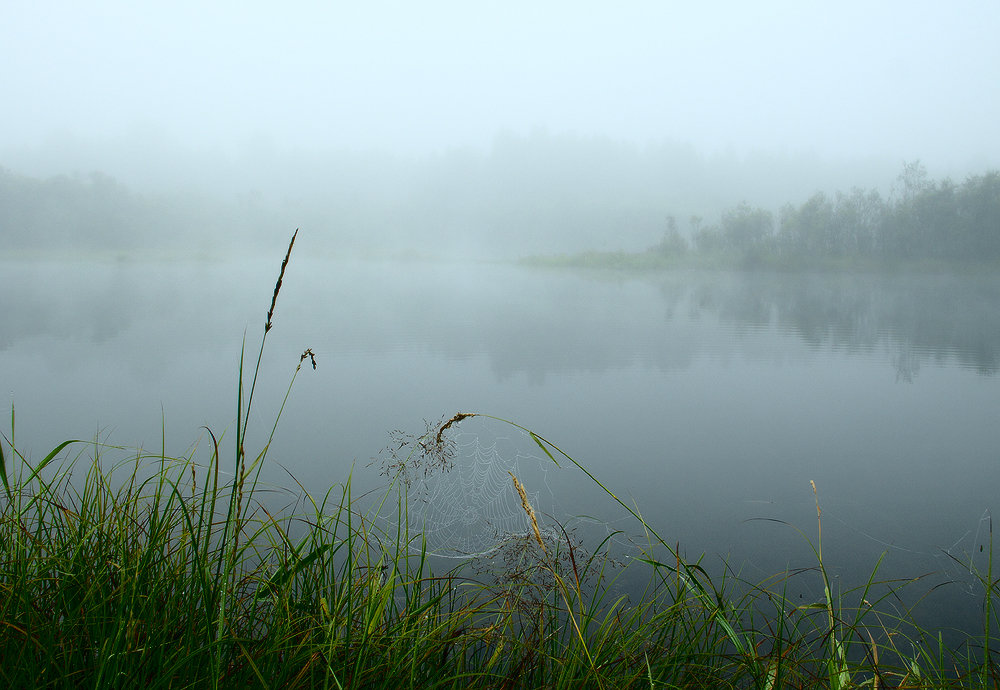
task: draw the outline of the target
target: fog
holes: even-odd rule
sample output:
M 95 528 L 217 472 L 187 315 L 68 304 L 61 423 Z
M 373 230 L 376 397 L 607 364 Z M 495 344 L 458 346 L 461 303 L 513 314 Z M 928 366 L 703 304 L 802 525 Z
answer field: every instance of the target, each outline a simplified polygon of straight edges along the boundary
M 814 192 L 872 186 L 888 194 L 903 161 L 921 160 L 935 179 L 979 173 L 1000 165 L 1000 95 L 989 79 L 999 60 L 1000 8 L 990 3 L 766 3 L 565 3 L 289 3 L 79 3 L 43 1 L 0 9 L 0 52 L 9 68 L 0 73 L 0 168 L 39 181 L 63 174 L 89 185 L 89 174 L 100 172 L 146 210 L 134 216 L 131 244 L 161 246 L 165 235 L 189 241 L 196 224 L 199 252 L 303 225 L 324 245 L 354 251 L 492 256 L 591 248 L 636 250 L 658 239 L 665 215 L 713 217 L 740 200 L 774 209 L 785 203 L 800 203 Z M 8 217 L 4 234 L 36 232 L 29 223 L 16 228 Z

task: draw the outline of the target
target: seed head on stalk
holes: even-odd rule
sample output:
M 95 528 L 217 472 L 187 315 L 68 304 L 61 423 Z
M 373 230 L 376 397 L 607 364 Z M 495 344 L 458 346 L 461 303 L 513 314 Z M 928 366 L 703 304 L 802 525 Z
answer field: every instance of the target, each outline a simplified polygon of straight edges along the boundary
M 298 229 L 296 229 L 292 237 L 281 265 L 279 275 L 275 285 L 271 303 L 267 315 L 265 326 L 265 334 L 272 328 L 272 319 L 276 301 L 282 285 L 283 276 L 288 263 L 293 246 L 297 235 Z

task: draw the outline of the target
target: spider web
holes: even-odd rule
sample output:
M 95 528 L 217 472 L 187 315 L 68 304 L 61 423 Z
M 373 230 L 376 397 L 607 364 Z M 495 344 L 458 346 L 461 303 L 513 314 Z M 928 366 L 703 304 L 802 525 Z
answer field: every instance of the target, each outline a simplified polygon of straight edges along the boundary
M 407 499 L 407 522 L 412 533 L 421 533 L 425 536 L 427 553 L 438 556 L 464 558 L 487 556 L 514 537 L 532 533 L 532 526 L 513 481 L 512 474 L 526 487 L 527 496 L 539 523 L 554 515 L 555 500 L 548 483 L 548 471 L 556 467 L 550 459 L 534 452 L 539 449 L 531 438 L 515 429 L 498 433 L 499 422 L 473 417 L 445 431 L 451 450 L 450 462 L 435 467 L 412 480 Z

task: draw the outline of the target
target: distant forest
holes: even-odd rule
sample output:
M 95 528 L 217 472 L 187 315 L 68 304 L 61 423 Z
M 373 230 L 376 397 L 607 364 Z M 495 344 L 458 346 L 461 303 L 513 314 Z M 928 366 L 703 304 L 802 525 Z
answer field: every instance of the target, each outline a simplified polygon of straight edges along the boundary
M 64 255 L 78 253 L 104 253 L 121 254 L 170 252 L 193 256 L 212 253 L 219 245 L 221 236 L 231 235 L 231 227 L 240 227 L 245 239 L 254 239 L 253 232 L 264 232 L 263 223 L 275 220 L 266 213 L 253 213 L 234 204 L 225 204 L 211 197 L 200 195 L 144 195 L 135 192 L 108 175 L 96 172 L 84 175 L 58 175 L 43 179 L 22 175 L 0 168 L 0 239 L 5 252 L 35 255 Z
M 1000 259 L 1000 172 L 988 171 L 956 183 L 947 178 L 933 181 L 919 162 L 907 163 L 889 189 L 896 166 L 830 164 L 808 158 L 703 156 L 684 145 L 637 147 L 601 139 L 542 134 L 498 136 L 490 151 L 457 150 L 418 159 L 347 151 L 280 154 L 252 151 L 240 157 L 173 158 L 163 152 L 128 159 L 133 167 L 119 171 L 138 188 L 101 172 L 30 176 L 0 167 L 0 244 L 5 255 L 132 255 L 222 256 L 237 251 L 273 251 L 292 228 L 301 227 L 315 250 L 325 254 L 508 259 L 563 253 L 562 264 L 660 266 L 695 260 L 747 265 L 880 261 L 994 261 Z M 842 187 L 844 183 L 861 185 L 844 194 L 814 191 Z M 98 160 L 97 152 L 88 152 L 78 160 Z
M 932 182 L 920 162 L 904 164 L 894 196 L 885 200 L 877 190 L 854 189 L 848 193 L 838 192 L 832 197 L 820 191 L 800 205 L 785 204 L 776 215 L 766 209 L 742 203 L 724 212 L 717 224 L 704 225 L 700 217 L 690 217 L 691 242 L 680 234 L 675 217 L 668 217 L 664 238 L 649 253 L 667 258 L 684 256 L 692 247 L 698 254 L 730 256 L 748 265 L 776 261 L 793 264 L 818 260 L 847 262 L 875 260 L 881 262 L 905 261 L 992 262 L 1000 261 L 1000 171 L 971 176 L 959 185 L 948 179 Z

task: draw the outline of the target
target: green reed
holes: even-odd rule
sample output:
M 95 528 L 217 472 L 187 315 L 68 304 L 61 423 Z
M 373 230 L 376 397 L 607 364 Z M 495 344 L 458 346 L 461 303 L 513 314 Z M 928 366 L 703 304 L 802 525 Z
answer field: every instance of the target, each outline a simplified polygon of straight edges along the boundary
M 260 450 L 247 453 L 248 424 L 265 343 L 296 235 L 292 236 L 276 283 L 252 374 L 239 363 L 234 455 L 228 472 L 220 450 L 222 438 L 207 428 L 199 446 L 183 457 L 119 448 L 100 442 L 64 441 L 36 463 L 16 444 L 13 406 L 9 434 L 0 434 L 0 678 L 10 687 L 435 688 L 890 688 L 994 687 L 997 681 L 990 648 L 994 620 L 992 558 L 979 578 L 984 588 L 984 631 L 965 654 L 944 649 L 937 637 L 914 626 L 908 614 L 886 606 L 910 583 L 877 581 L 878 562 L 861 588 L 835 592 L 826 571 L 818 493 L 816 542 L 803 534 L 815 554 L 816 567 L 751 583 L 730 570 L 713 579 L 699 560 L 689 561 L 612 488 L 550 441 L 514 422 L 499 419 L 529 435 L 552 463 L 576 466 L 637 522 L 646 539 L 629 569 L 641 569 L 647 585 L 639 594 L 621 594 L 612 535 L 585 551 L 561 525 L 543 531 L 520 478 L 511 475 L 532 530 L 506 539 L 498 556 L 436 571 L 422 535 L 409 530 L 406 472 L 415 467 L 445 472 L 450 459 L 449 432 L 474 413 L 458 413 L 404 447 L 381 494 L 355 497 L 351 475 L 319 496 L 295 485 L 296 509 L 275 511 L 266 500 L 259 476 L 284 407 L 284 400 Z M 822 584 L 823 601 L 794 604 L 785 592 L 793 578 L 815 578 Z M 295 362 L 285 401 L 306 358 L 317 366 L 309 348 Z

